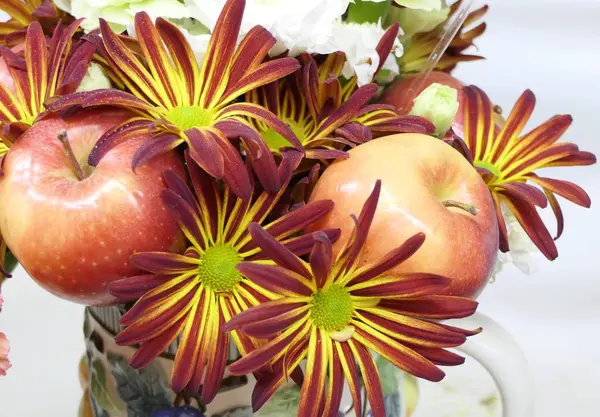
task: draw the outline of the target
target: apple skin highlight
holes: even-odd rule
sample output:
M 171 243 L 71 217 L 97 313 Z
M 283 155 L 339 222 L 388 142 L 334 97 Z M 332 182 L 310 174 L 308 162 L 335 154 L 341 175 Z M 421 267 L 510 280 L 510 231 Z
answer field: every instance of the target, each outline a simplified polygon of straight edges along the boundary
M 319 180 L 310 200 L 333 199 L 335 208 L 322 220 L 312 226 L 311 231 L 323 228 L 341 228 L 342 233 L 333 250 L 338 253 L 348 238 L 354 225 L 350 218 L 352 214 L 359 216 L 362 205 L 378 179 L 382 180 L 381 195 L 371 230 L 365 246 L 364 262 L 371 264 L 418 232 L 426 233 L 425 243 L 413 256 L 391 271 L 399 274 L 416 273 L 431 273 L 446 276 L 453 281 L 446 294 L 476 298 L 488 282 L 495 266 L 498 252 L 498 225 L 492 199 L 486 185 L 477 172 L 459 153 L 442 141 L 429 136 L 416 134 L 401 134 L 375 139 L 349 151 L 350 158 L 332 164 Z M 474 216 L 458 208 L 444 206 L 441 201 L 452 200 L 470 204 L 478 208 L 478 214 Z
M 110 128 L 131 116 L 127 112 L 103 109 L 91 111 L 81 111 L 66 120 L 52 116 L 38 122 L 21 137 L 6 156 L 3 165 L 3 176 L 0 180 L 0 228 L 8 246 L 30 276 L 42 287 L 61 298 L 88 305 L 108 305 L 117 301 L 107 292 L 109 282 L 139 273 L 128 261 L 133 252 L 168 251 L 179 248 L 184 242 L 176 223 L 164 206 L 161 196 L 164 186 L 162 173 L 170 168 L 185 178 L 184 166 L 180 157 L 175 152 L 159 156 L 133 172 L 130 167 L 133 156 L 143 141 L 151 139 L 149 135 L 139 135 L 120 143 L 110 150 L 95 168 L 87 166 L 87 157 L 99 137 Z M 88 177 L 80 181 L 76 178 L 63 145 L 56 137 L 62 130 L 66 130 L 75 155 Z

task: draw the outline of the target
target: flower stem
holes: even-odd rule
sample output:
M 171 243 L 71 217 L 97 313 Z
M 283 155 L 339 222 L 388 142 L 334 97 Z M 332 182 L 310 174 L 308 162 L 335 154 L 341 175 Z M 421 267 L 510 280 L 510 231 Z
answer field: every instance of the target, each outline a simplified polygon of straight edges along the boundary
M 86 176 L 74 153 L 69 140 L 66 130 L 62 130 L 57 136 L 63 145 L 65 153 L 68 157 L 71 164 L 71 168 L 79 181 L 85 180 Z
M 459 208 L 469 213 L 474 216 L 476 216 L 479 212 L 479 208 L 476 207 L 470 204 L 457 201 L 453 200 L 446 200 L 441 203 L 446 207 L 452 207 Z

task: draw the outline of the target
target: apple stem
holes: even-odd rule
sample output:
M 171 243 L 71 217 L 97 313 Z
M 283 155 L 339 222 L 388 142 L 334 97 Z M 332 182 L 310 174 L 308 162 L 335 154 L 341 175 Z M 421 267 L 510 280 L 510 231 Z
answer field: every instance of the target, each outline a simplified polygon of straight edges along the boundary
M 66 130 L 62 130 L 57 136 L 63 145 L 65 152 L 69 159 L 74 173 L 79 181 L 85 180 L 86 176 L 74 153 L 69 140 Z
M 457 201 L 453 200 L 446 200 L 441 203 L 446 207 L 452 207 L 459 208 L 469 213 L 474 216 L 476 216 L 479 212 L 479 208 L 476 207 L 470 204 Z

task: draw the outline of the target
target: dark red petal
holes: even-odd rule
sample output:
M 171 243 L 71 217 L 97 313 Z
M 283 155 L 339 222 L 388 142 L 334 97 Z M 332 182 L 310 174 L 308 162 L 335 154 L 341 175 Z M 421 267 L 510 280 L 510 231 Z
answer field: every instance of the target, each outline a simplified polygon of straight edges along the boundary
M 445 376 L 444 372 L 427 359 L 422 356 L 411 348 L 403 345 L 376 331 L 372 334 L 360 329 L 356 329 L 356 339 L 364 341 L 371 348 L 388 360 L 392 364 L 400 369 L 413 375 L 433 382 L 440 382 Z
M 239 34 L 246 1 L 234 0 L 227 0 L 220 14 L 212 33 L 208 47 L 202 63 L 203 83 L 202 88 L 204 99 L 203 105 L 207 105 L 214 100 L 218 88 L 222 82 L 223 70 L 230 68 Z
M 476 311 L 478 304 L 476 301 L 468 298 L 437 295 L 433 295 L 415 299 L 405 299 L 399 300 L 387 299 L 381 300 L 377 307 L 387 309 L 397 313 L 414 317 L 440 320 L 445 319 L 470 317 Z
M 495 193 L 492 193 L 499 229 L 499 249 L 504 253 L 508 252 L 509 250 L 508 232 L 506 223 L 505 221 L 499 194 Z
M 353 278 L 349 283 L 349 285 L 358 284 L 380 276 L 410 258 L 421 247 L 424 242 L 426 237 L 424 233 L 418 233 L 410 238 L 399 247 L 393 250 L 377 261 L 371 266 Z
M 379 64 L 375 74 L 379 72 L 385 63 L 391 52 L 395 42 L 396 42 L 400 29 L 399 23 L 395 23 L 388 27 L 388 28 L 380 40 L 376 48 L 376 51 L 379 56 Z
M 321 138 L 327 136 L 346 123 L 355 117 L 359 110 L 369 102 L 378 93 L 378 86 L 375 84 L 368 84 L 357 89 L 350 97 L 347 101 L 346 101 L 325 120 L 323 124 L 319 127 L 318 134 Z
M 331 272 L 332 260 L 332 247 L 331 243 L 327 237 L 323 232 L 318 232 L 313 235 L 315 242 L 313 249 L 310 256 L 310 264 L 313 275 L 315 277 L 318 288 L 323 288 Z
M 219 179 L 223 178 L 225 170 L 224 158 L 222 154 L 221 150 L 217 144 L 217 140 L 213 133 L 206 130 L 194 129 L 185 130 L 185 134 L 190 150 L 190 156 L 200 167 L 213 177 Z
M 351 394 L 356 417 L 362 417 L 362 398 L 360 377 L 352 351 L 349 345 L 345 342 L 341 343 L 337 342 L 333 342 L 341 360 L 345 366 L 343 365 L 344 372 Z
M 192 192 L 182 177 L 173 170 L 168 170 L 163 173 L 163 179 L 168 189 L 172 191 L 176 194 L 183 198 L 190 207 L 197 207 L 197 202 Z
M 233 117 L 245 116 L 260 121 L 276 132 L 288 141 L 293 147 L 302 152 L 304 151 L 303 146 L 289 126 L 283 122 L 271 112 L 265 108 L 255 104 L 249 103 L 236 103 L 228 106 L 219 114 L 219 119 L 225 119 Z
M 302 329 L 286 334 L 284 333 L 266 344 L 262 346 L 230 365 L 228 369 L 231 374 L 236 375 L 246 375 L 261 369 L 264 365 L 269 363 L 274 357 L 287 347 L 297 338 Z
M 306 304 L 301 302 L 295 303 L 291 303 L 284 299 L 280 300 L 270 301 L 244 311 L 233 317 L 224 325 L 224 331 L 230 331 L 238 329 L 242 329 L 246 326 L 277 316 L 282 315 L 299 308 Z
M 461 356 L 451 352 L 444 349 L 423 347 L 421 346 L 415 346 L 407 344 L 410 348 L 430 361 L 435 364 L 439 366 L 458 366 L 464 364 L 465 358 Z
M 215 134 L 217 138 L 216 144 L 220 150 L 224 164 L 224 170 L 223 179 L 233 193 L 244 201 L 250 199 L 253 187 L 251 183 L 248 171 L 241 158 L 239 151 L 231 143 L 227 138 L 219 134 Z
M 360 368 L 365 387 L 367 392 L 367 396 L 373 417 L 386 417 L 385 405 L 379 372 L 371 354 L 364 346 L 350 339 L 349 343 L 355 355 Z
M 140 275 L 122 279 L 109 283 L 109 290 L 112 295 L 118 298 L 121 303 L 126 303 L 138 299 L 148 292 L 171 279 L 173 277 L 151 274 L 149 275 Z
M 261 26 L 257 25 L 248 32 L 238 47 L 234 57 L 231 71 L 229 75 L 229 81 L 231 85 L 236 83 L 249 71 L 261 64 L 271 48 L 275 45 L 276 39 L 268 30 Z
M 285 247 L 298 256 L 303 256 L 307 254 L 311 251 L 315 241 L 313 234 L 306 234 L 299 237 L 293 238 L 283 243 Z M 328 239 L 333 243 L 338 240 L 341 234 L 341 229 L 329 229 L 321 231 L 326 234 Z
M 554 239 L 556 240 L 561 237 L 564 230 L 564 218 L 561 207 L 555 195 L 547 190 L 545 192 L 557 221 L 557 233 Z
M 152 123 L 152 121 L 144 119 L 135 118 L 127 121 L 110 129 L 99 138 L 91 152 L 88 158 L 88 164 L 92 166 L 97 166 L 103 157 L 115 146 L 123 140 L 132 135 L 143 132 L 148 132 Z
M 500 187 L 503 188 L 503 193 L 510 196 L 514 199 L 518 199 L 522 200 L 527 203 L 533 205 L 543 208 L 547 207 L 548 202 L 546 197 L 544 193 L 540 190 L 534 186 L 522 183 L 518 183 L 513 183 L 502 184 Z
M 328 360 L 326 346 L 326 342 L 321 340 L 322 336 L 321 330 L 313 331 L 309 345 L 309 350 L 305 373 L 305 381 L 301 388 L 300 399 L 298 409 L 298 417 L 311 417 L 323 415 L 321 411 L 324 404 L 324 398 L 326 394 L 326 387 L 325 381 L 326 377 Z M 314 343 L 315 347 L 313 352 L 310 346 Z
M 282 267 L 290 270 L 311 280 L 311 273 L 300 259 L 280 243 L 269 233 L 256 223 L 252 223 L 248 228 L 254 242 L 276 263 Z
M 533 242 L 549 260 L 555 260 L 558 256 L 558 251 L 555 243 L 553 239 L 536 210 L 535 206 L 532 205 L 523 200 L 506 196 L 505 201 L 509 208 Z
M 188 173 L 189 173 L 195 193 L 201 208 L 204 208 L 206 213 L 216 213 L 218 209 L 217 201 L 220 197 L 217 187 L 217 183 L 204 171 L 199 167 L 191 157 L 189 151 L 185 151 L 185 159 Z M 206 228 L 210 230 L 213 237 L 216 236 L 217 230 L 217 221 L 216 216 L 209 216 L 209 219 L 204 218 Z
M 157 357 L 174 341 L 185 323 L 185 317 L 176 322 L 170 328 L 159 336 L 150 341 L 144 343 L 141 347 L 137 349 L 135 353 L 130 360 L 130 365 L 134 368 L 139 369 L 144 367 L 154 360 Z
M 213 401 L 219 391 L 226 367 L 229 350 L 229 341 L 230 335 L 223 331 L 224 321 L 222 312 L 220 310 L 218 319 L 219 321 L 218 327 L 216 330 L 218 335 L 216 346 L 213 347 L 212 351 L 215 356 L 209 359 L 210 366 L 208 366 L 202 388 L 201 399 L 204 404 L 208 404 Z
M 450 284 L 450 279 L 439 275 L 424 273 L 415 273 L 411 274 L 406 274 L 402 276 L 394 277 L 381 283 L 375 281 L 370 285 L 360 289 L 351 289 L 352 295 L 363 297 L 385 297 L 389 298 L 396 297 L 415 297 L 425 295 L 434 295 L 438 294 Z
M 279 294 L 284 293 L 292 295 L 296 295 L 311 296 L 313 293 L 308 280 L 303 276 L 297 274 L 292 271 L 277 265 L 260 264 L 252 262 L 242 262 L 237 267 L 241 274 L 259 286 L 268 290 Z
M 325 149 L 314 148 L 310 149 L 307 149 L 306 154 L 306 158 L 310 159 L 321 160 L 336 160 L 338 159 L 343 160 L 349 158 L 349 154 L 345 151 L 332 149 Z
M 358 220 L 352 235 L 338 257 L 337 262 L 343 262 L 343 270 L 347 270 L 353 266 L 357 259 L 364 245 L 373 220 L 378 203 L 381 190 L 381 181 L 377 180 L 371 193 L 365 202 L 362 209 Z
M 358 314 L 361 319 L 368 325 L 375 328 L 377 326 L 387 330 L 381 332 L 389 337 L 397 340 L 402 343 L 407 342 L 419 345 L 433 345 L 439 347 L 455 347 L 463 344 L 466 340 L 466 336 L 461 333 L 449 331 L 438 325 L 424 320 L 418 319 L 405 318 L 405 323 L 400 322 L 401 318 L 395 318 L 399 321 L 392 320 L 367 311 L 361 310 Z
M 529 179 L 551 192 L 557 194 L 566 199 L 576 204 L 586 208 L 591 208 L 591 200 L 588 194 L 580 186 L 568 181 L 542 177 L 539 177 L 534 174 L 529 176 Z
M 179 137 L 172 134 L 165 134 L 163 135 L 157 136 L 143 143 L 137 150 L 132 159 L 132 170 L 135 172 L 137 168 L 144 165 L 154 158 L 169 152 L 176 148 L 182 141 Z
M 200 298 L 196 304 L 196 311 L 191 311 L 187 319 L 185 327 L 182 331 L 180 338 L 174 363 L 171 381 L 171 387 L 174 392 L 179 392 L 183 391 L 193 376 L 197 361 L 205 359 L 198 357 L 207 324 L 206 308 L 208 307 L 206 291 L 202 291 Z
M 334 205 L 333 201 L 329 200 L 318 200 L 310 203 L 290 212 L 271 223 L 265 228 L 270 234 L 276 238 L 283 236 L 289 236 L 289 234 L 303 229 L 307 226 L 317 221 L 333 209 Z
M 206 243 L 202 233 L 202 226 L 200 221 L 193 206 L 190 206 L 188 202 L 170 189 L 165 189 L 162 194 L 162 198 L 165 205 L 169 210 L 182 230 L 193 244 L 199 246 L 204 250 Z
M 133 253 L 130 258 L 132 264 L 141 269 L 158 274 L 175 274 L 195 269 L 197 263 L 194 259 L 178 254 L 166 252 L 145 252 L 141 253 Z
M 308 313 L 306 308 L 302 309 L 298 309 L 263 320 L 259 322 L 252 323 L 247 325 L 242 329 L 245 334 L 256 339 L 267 339 L 274 336 L 280 332 L 283 331 L 299 320 L 305 317 Z
M 281 186 L 274 157 L 271 151 L 256 130 L 238 121 L 232 120 L 226 120 L 217 123 L 215 127 L 230 139 L 242 138 L 250 151 L 249 155 L 254 170 L 260 183 L 265 191 L 272 193 L 279 191 Z

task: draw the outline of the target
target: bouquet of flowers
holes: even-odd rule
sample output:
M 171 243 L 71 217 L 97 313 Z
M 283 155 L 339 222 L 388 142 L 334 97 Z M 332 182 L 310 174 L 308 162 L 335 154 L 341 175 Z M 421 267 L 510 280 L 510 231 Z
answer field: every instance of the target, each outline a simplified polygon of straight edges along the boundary
M 242 378 L 250 388 L 245 399 L 259 416 L 276 400 L 292 404 L 286 415 L 304 417 L 351 415 L 393 416 L 383 376 L 390 367 L 435 382 L 445 377 L 440 367 L 461 365 L 465 359 L 451 351 L 483 329 L 465 329 L 445 324 L 443 320 L 467 318 L 476 312 L 476 298 L 504 262 L 512 261 L 526 270 L 528 253 L 537 251 L 554 261 L 564 224 L 558 197 L 588 208 L 590 197 L 577 184 L 540 175 L 540 168 L 593 165 L 596 156 L 560 139 L 573 120 L 569 115 L 555 116 L 529 132 L 523 131 L 535 107 L 535 95 L 527 90 L 507 115 L 478 87 L 465 84 L 450 75 L 458 63 L 483 59 L 470 49 L 484 32 L 487 7 L 472 9 L 472 1 L 406 0 L 3 0 L 0 7 L 9 17 L 0 25 L 0 279 L 8 278 L 17 263 L 43 288 L 62 298 L 85 305 L 116 346 L 132 346 L 128 364 L 107 353 L 121 398 L 108 401 L 92 385 L 81 408 L 83 416 L 217 416 L 211 405 L 226 387 L 228 378 Z M 160 359 L 171 361 L 166 384 L 133 405 L 122 392 L 136 378 L 148 377 Z M 7 336 L 0 332 L 0 375 L 10 368 Z M 549 205 L 557 219 L 557 232 L 551 233 L 537 212 Z M 84 366 L 97 373 L 97 361 L 88 353 Z M 104 341 L 94 340 L 95 350 L 105 352 Z

